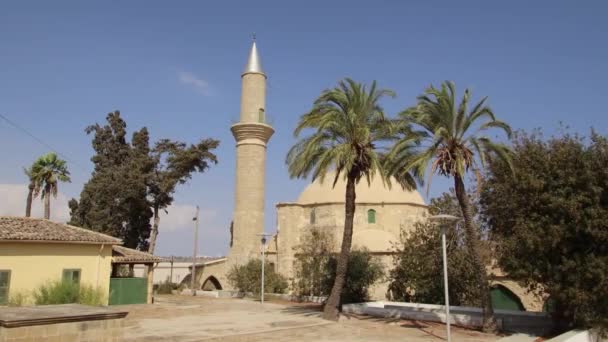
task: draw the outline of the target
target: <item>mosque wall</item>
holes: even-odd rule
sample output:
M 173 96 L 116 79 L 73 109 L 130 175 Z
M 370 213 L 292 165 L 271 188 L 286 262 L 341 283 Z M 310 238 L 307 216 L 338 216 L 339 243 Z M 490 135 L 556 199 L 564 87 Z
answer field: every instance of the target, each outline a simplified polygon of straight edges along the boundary
M 302 237 L 310 230 L 314 228 L 329 231 L 333 237 L 336 252 L 339 251 L 342 239 L 345 212 L 343 203 L 332 203 L 305 205 L 290 203 L 277 204 L 278 227 L 276 265 L 277 271 L 293 280 L 295 256 L 294 248 L 301 243 Z M 353 248 L 364 247 L 375 253 L 379 253 L 386 270 L 392 269 L 392 256 L 382 254 L 393 250 L 393 243 L 398 242 L 402 230 L 410 230 L 414 228 L 415 223 L 423 220 L 427 214 L 426 206 L 422 205 L 405 203 L 357 203 L 355 212 L 353 234 Z M 372 290 L 373 299 L 384 299 L 387 287 L 386 283 L 376 284 Z M 370 222 L 369 210 L 375 211 L 375 222 Z

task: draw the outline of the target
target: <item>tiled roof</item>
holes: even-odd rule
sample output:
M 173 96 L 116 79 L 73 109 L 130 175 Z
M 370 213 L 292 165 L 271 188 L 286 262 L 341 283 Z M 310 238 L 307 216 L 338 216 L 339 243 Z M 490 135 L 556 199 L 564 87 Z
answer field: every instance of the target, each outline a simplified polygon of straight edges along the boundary
M 121 240 L 104 234 L 73 226 L 54 222 L 45 219 L 33 218 L 0 216 L 0 242 L 53 242 L 76 243 L 101 244 L 121 244 Z
M 112 263 L 153 263 L 165 261 L 167 260 L 163 258 L 156 256 L 152 254 L 137 250 L 121 246 L 116 245 L 112 247 L 113 256 L 112 259 Z

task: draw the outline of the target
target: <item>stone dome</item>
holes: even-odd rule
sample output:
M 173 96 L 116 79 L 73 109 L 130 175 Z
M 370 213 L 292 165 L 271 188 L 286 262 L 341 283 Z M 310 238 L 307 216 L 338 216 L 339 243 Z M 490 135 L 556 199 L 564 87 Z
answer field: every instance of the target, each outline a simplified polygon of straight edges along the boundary
M 369 185 L 366 179 L 362 179 L 356 186 L 356 203 L 405 203 L 421 205 L 426 205 L 419 192 L 415 190 L 411 191 L 403 190 L 401 186 L 393 179 L 390 190 L 382 181 L 381 178 L 376 176 L 371 181 Z M 323 182 L 318 178 L 312 183 L 308 185 L 300 195 L 297 201 L 298 204 L 331 203 L 343 203 L 345 200 L 346 182 L 341 175 L 334 187 L 331 187 L 336 173 L 332 172 L 327 174 Z

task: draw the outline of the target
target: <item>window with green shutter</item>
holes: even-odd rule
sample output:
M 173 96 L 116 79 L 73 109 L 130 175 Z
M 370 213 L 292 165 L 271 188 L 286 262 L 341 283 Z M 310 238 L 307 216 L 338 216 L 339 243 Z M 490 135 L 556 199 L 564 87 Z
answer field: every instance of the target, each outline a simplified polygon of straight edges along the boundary
M 80 274 L 81 270 L 79 269 L 64 269 L 62 279 L 63 281 L 72 282 L 76 284 L 80 284 Z
M 373 209 L 369 209 L 367 213 L 368 215 L 368 223 L 372 224 L 376 223 L 376 211 Z
M 11 271 L 9 270 L 0 270 L 0 305 L 6 305 L 9 299 L 9 292 Z

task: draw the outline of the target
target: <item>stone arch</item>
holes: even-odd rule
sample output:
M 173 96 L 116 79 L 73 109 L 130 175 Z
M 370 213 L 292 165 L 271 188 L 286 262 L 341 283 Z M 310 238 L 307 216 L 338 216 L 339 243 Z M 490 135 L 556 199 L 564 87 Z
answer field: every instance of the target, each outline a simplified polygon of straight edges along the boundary
M 218 279 L 214 276 L 209 276 L 203 283 L 201 289 L 207 291 L 222 290 L 222 288 L 221 284 Z
M 505 310 L 522 311 L 526 311 L 525 307 L 522 302 L 519 296 L 517 295 L 507 287 L 501 284 L 494 284 L 491 288 L 490 292 L 491 294 L 492 305 L 494 309 Z

